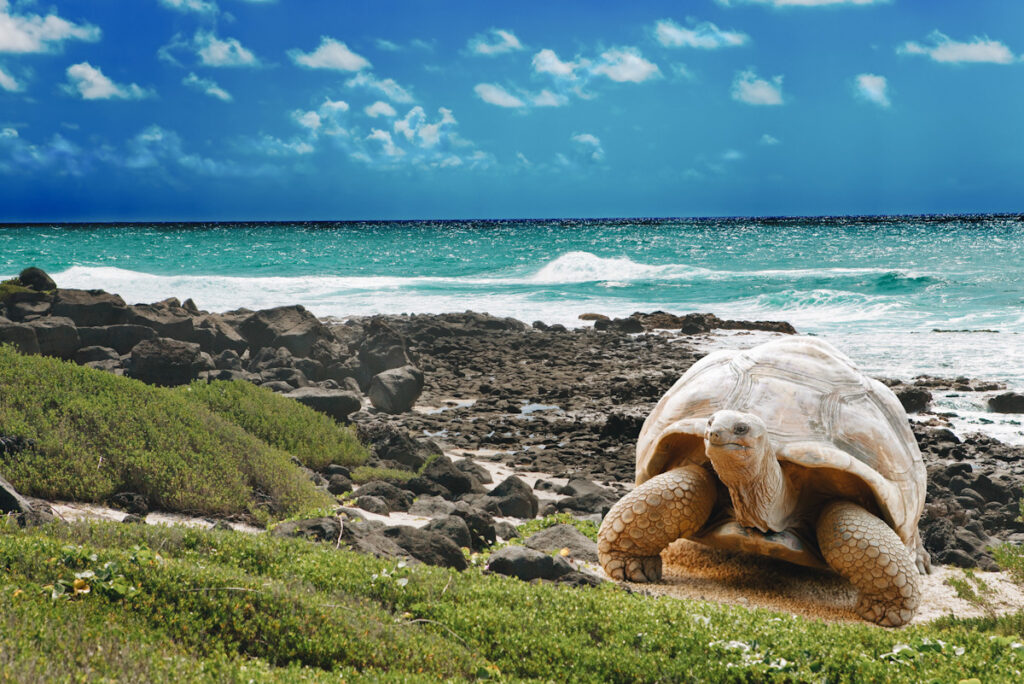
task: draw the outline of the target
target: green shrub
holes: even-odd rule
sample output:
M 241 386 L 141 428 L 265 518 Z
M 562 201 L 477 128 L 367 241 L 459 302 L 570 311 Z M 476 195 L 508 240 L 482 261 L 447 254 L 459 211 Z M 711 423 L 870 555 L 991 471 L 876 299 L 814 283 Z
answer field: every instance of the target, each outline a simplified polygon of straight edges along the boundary
M 55 359 L 20 355 L 7 345 L 0 346 L 0 431 L 34 440 L 36 447 L 3 458 L 3 473 L 21 493 L 44 498 L 99 502 L 119 491 L 134 491 L 145 495 L 152 506 L 166 510 L 203 514 L 228 514 L 247 513 L 262 521 L 269 515 L 284 515 L 331 503 L 291 461 L 289 454 L 273 447 L 180 393 Z
M 357 466 L 365 462 L 369 455 L 367 449 L 358 440 L 351 427 L 340 425 L 331 418 L 296 401 L 243 381 L 219 381 L 208 383 L 199 381 L 178 389 L 189 399 L 203 403 L 215 413 L 232 422 L 271 445 L 294 455 L 305 465 L 318 471 L 333 463 L 349 466 Z
M 29 288 L 24 286 L 18 278 L 14 278 L 3 281 L 0 281 L 0 302 L 6 302 L 11 295 L 17 293 L 23 293 L 34 292 Z
M 379 480 L 392 483 L 404 483 L 416 475 L 412 472 L 398 469 L 366 466 L 360 466 L 351 471 L 351 478 L 354 483 L 359 484 L 363 484 L 370 481 Z
M 421 680 L 494 676 L 514 680 L 594 682 L 659 681 L 902 682 L 1017 681 L 1024 664 L 1024 614 L 968 620 L 951 617 L 894 631 L 862 623 L 830 623 L 762 610 L 623 592 L 611 583 L 595 589 L 528 583 L 471 569 L 461 573 L 429 566 L 412 566 L 335 549 L 334 545 L 227 532 L 104 523 L 50 526 L 26 531 L 0 524 L 0 667 L 10 651 L 30 659 L 37 652 L 49 658 L 45 679 L 82 679 L 76 663 L 84 661 L 115 679 L 149 679 L 132 671 L 136 664 L 162 672 L 159 656 L 181 665 L 186 680 L 206 665 L 216 673 L 195 678 L 286 680 L 318 678 Z M 47 586 L 102 567 L 113 562 L 138 591 L 120 598 L 108 592 L 53 596 Z M 111 633 L 135 648 L 114 649 L 109 669 L 91 652 L 104 645 L 103 620 Z
M 570 524 L 580 532 L 592 540 L 596 542 L 599 526 L 595 522 L 588 520 L 581 520 L 568 513 L 557 513 L 538 519 L 529 520 L 517 527 L 517 539 L 525 539 L 541 530 L 561 524 Z

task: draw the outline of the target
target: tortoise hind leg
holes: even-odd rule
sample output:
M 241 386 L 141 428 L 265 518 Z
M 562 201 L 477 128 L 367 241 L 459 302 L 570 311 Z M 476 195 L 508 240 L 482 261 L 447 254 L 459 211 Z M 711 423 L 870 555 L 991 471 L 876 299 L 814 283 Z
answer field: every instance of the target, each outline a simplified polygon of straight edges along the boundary
M 704 467 L 690 465 L 672 470 L 652 478 L 628 494 L 615 504 L 604 519 L 598 534 L 599 561 L 607 574 L 614 579 L 647 582 L 660 581 L 662 571 L 660 551 L 677 539 L 692 535 L 704 524 L 711 512 L 716 496 L 716 490 L 713 477 Z
M 826 506 L 817 524 L 818 542 L 826 562 L 861 592 L 856 611 L 865 619 L 884 626 L 897 627 L 910 621 L 915 613 L 920 601 L 916 563 L 899 537 L 886 523 L 863 508 L 848 501 L 835 501 Z

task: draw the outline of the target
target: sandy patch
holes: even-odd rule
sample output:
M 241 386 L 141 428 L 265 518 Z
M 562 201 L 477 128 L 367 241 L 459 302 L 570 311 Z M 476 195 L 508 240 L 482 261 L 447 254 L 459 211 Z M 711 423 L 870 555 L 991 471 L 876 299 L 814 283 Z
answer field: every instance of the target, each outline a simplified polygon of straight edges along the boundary
M 637 592 L 651 595 L 704 600 L 725 604 L 764 608 L 822 620 L 863 622 L 853 609 L 856 604 L 856 590 L 847 582 L 833 573 L 806 568 L 763 557 L 729 553 L 682 540 L 676 542 L 663 553 L 664 581 L 654 585 L 624 583 Z M 974 572 L 992 591 L 984 597 L 989 605 L 984 608 L 957 597 L 955 589 L 946 583 L 947 578 L 964 578 L 963 570 L 947 566 L 937 566 L 931 575 L 920 577 L 924 600 L 911 624 L 917 624 L 951 614 L 960 617 L 979 617 L 988 614 L 1002 615 L 1024 610 L 1024 591 L 1003 572 Z

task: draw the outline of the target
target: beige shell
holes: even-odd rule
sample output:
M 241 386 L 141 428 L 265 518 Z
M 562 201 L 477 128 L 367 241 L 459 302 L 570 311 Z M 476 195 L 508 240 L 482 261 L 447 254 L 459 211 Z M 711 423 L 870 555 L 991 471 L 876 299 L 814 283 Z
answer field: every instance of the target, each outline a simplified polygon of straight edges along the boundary
M 645 422 L 637 444 L 636 485 L 683 463 L 706 463 L 703 435 L 708 416 L 724 408 L 758 415 L 768 427 L 770 443 L 782 467 L 801 490 L 800 505 L 808 510 L 838 497 L 857 501 L 882 517 L 896 531 L 913 555 L 919 543 L 918 524 L 926 495 L 926 475 L 923 461 L 902 405 L 890 389 L 859 371 L 849 358 L 821 339 L 794 336 L 781 338 L 744 351 L 715 351 L 696 363 L 665 394 Z M 769 549 L 754 544 L 753 551 L 771 553 Z M 816 511 L 801 510 L 811 520 Z

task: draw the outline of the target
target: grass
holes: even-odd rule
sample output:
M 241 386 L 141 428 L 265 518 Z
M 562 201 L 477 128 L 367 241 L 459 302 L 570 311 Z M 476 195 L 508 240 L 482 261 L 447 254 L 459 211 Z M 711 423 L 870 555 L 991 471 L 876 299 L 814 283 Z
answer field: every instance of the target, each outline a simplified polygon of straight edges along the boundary
M 425 681 L 493 676 L 505 679 L 594 682 L 657 681 L 958 681 L 975 677 L 985 681 L 1017 681 L 1024 666 L 1024 615 L 968 620 L 953 618 L 894 631 L 863 624 L 829 624 L 766 611 L 630 594 L 610 585 L 589 589 L 526 583 L 472 569 L 462 573 L 426 566 L 414 567 L 334 549 L 334 545 L 216 531 L 100 523 L 51 526 L 26 531 L 0 525 L 0 675 L 21 679 L 124 678 L 187 681 L 374 679 Z M 73 587 L 76 576 L 89 584 L 89 593 L 53 592 L 56 585 Z M 102 587 L 121 575 L 135 590 L 122 594 Z
M 375 467 L 367 466 L 361 466 L 351 470 L 351 478 L 354 483 L 359 484 L 364 484 L 371 481 L 379 480 L 396 484 L 403 483 L 414 477 L 415 473 L 409 471 L 392 468 Z
M 0 432 L 35 440 L 35 447 L 3 458 L 3 474 L 21 493 L 42 498 L 102 502 L 118 491 L 134 491 L 146 496 L 151 506 L 165 510 L 208 515 L 247 514 L 260 522 L 331 504 L 330 497 L 316 489 L 292 460 L 292 454 L 268 443 L 208 408 L 206 402 L 189 398 L 189 393 L 150 386 L 138 381 L 44 357 L 20 355 L 7 345 L 0 347 Z M 272 393 L 259 394 L 239 392 L 249 402 L 233 413 L 244 416 L 263 399 L 268 415 L 279 408 Z M 281 422 L 296 430 L 317 420 L 307 415 L 306 421 L 287 419 Z M 290 439 L 285 429 L 281 440 Z
M 199 381 L 179 389 L 188 399 L 201 402 L 218 415 L 236 424 L 268 444 L 293 454 L 307 467 L 320 470 L 332 463 L 353 467 L 363 464 L 369 458 L 369 452 L 358 440 L 352 428 L 340 425 L 329 416 L 312 410 L 298 402 L 249 383 L 218 381 L 207 383 Z
M 570 524 L 585 536 L 593 541 L 597 540 L 599 525 L 593 521 L 577 519 L 571 513 L 558 513 L 527 521 L 517 527 L 517 540 L 524 540 L 542 530 L 561 524 Z

